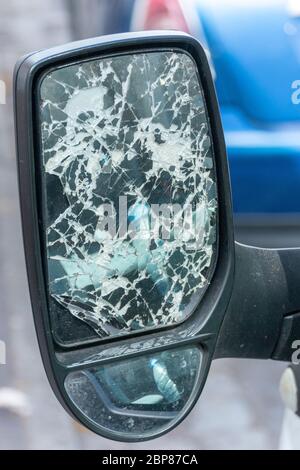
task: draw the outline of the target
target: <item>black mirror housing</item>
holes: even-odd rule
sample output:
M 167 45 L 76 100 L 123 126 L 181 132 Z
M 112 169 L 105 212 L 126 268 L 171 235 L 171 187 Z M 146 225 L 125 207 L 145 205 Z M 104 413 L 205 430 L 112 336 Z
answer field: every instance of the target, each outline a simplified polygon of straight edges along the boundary
M 211 73 L 205 52 L 200 44 L 192 37 L 184 33 L 159 31 L 108 36 L 78 42 L 28 55 L 17 63 L 14 83 L 16 136 L 20 197 L 25 253 L 32 306 L 36 330 L 43 361 L 49 381 L 59 401 L 73 417 L 95 432 L 111 439 L 130 441 L 144 440 L 159 436 L 173 428 L 186 416 L 196 402 L 204 385 L 215 350 L 217 339 L 232 292 L 234 279 L 234 246 L 231 195 L 225 146 L 218 105 Z M 47 249 L 43 185 L 41 148 L 40 93 L 41 80 L 49 71 L 90 61 L 133 54 L 144 54 L 164 51 L 173 51 L 189 56 L 195 65 L 202 89 L 213 151 L 217 190 L 217 253 L 212 276 L 203 294 L 194 305 L 193 310 L 183 321 L 170 324 L 160 324 L 154 329 L 137 329 L 123 336 L 101 337 L 95 335 L 86 341 L 59 342 L 50 312 L 49 273 L 47 269 Z M 179 379 L 182 389 L 189 383 L 186 396 L 172 375 L 176 373 L 173 369 L 183 362 L 193 371 L 193 380 L 183 372 Z M 89 395 L 93 409 L 98 408 L 96 402 L 101 395 L 101 406 L 110 411 L 96 414 L 86 407 L 80 387 Z M 147 399 L 134 381 L 141 373 L 145 378 L 145 386 L 149 376 Z M 137 371 L 127 389 L 123 388 L 128 368 Z M 122 377 L 119 388 L 123 395 L 116 396 L 110 392 Z M 114 415 L 113 424 L 108 424 L 107 415 Z M 151 381 L 154 377 L 157 387 L 156 394 Z M 131 398 L 132 389 L 136 386 L 136 394 Z

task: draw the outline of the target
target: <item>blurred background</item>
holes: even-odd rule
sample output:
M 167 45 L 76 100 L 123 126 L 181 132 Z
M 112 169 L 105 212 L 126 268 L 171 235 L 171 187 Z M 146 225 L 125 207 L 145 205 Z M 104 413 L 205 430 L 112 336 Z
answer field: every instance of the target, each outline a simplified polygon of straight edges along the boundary
M 266 247 L 300 246 L 299 234 L 300 222 L 300 139 L 296 137 L 300 129 L 300 51 L 300 0 L 131 0 L 11 0 L 0 5 L 0 104 L 0 339 L 6 343 L 6 365 L 0 365 L 0 449 L 9 449 L 277 449 L 283 414 L 283 407 L 277 387 L 285 364 L 250 360 L 215 360 L 203 394 L 190 416 L 174 431 L 162 438 L 141 445 L 118 443 L 103 439 L 85 430 L 71 419 L 57 402 L 46 380 L 37 345 L 28 293 L 21 235 L 13 130 L 12 79 L 14 64 L 22 54 L 74 40 L 110 33 L 148 29 L 180 29 L 196 36 L 207 48 L 215 80 L 225 133 L 232 183 L 236 238 L 245 243 Z M 6 89 L 4 101 L 3 83 Z

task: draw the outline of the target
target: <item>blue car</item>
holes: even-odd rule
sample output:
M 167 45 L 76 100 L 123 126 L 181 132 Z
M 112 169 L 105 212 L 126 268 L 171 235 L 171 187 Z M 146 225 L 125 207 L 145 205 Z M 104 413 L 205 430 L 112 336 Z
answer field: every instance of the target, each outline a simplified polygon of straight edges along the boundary
M 299 245 L 300 219 L 300 0 L 110 0 L 100 2 L 105 9 L 105 18 L 98 33 L 107 33 L 149 29 L 174 29 L 185 30 L 199 39 L 207 48 L 215 75 L 215 81 L 224 128 L 230 167 L 237 237 L 246 243 L 268 246 L 284 246 Z

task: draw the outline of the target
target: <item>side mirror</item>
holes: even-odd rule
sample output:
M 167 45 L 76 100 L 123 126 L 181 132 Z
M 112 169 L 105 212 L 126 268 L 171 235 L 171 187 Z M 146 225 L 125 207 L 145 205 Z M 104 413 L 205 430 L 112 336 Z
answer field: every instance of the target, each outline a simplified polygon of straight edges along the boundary
M 34 319 L 44 365 L 53 390 L 68 412 L 91 430 L 107 438 L 128 441 L 144 440 L 159 436 L 173 428 L 188 414 L 201 393 L 213 358 L 229 356 L 287 359 L 291 331 L 300 334 L 299 315 L 288 315 L 300 311 L 300 289 L 295 288 L 299 250 L 261 250 L 234 244 L 230 188 L 224 138 L 211 74 L 204 50 L 196 40 L 186 34 L 175 32 L 152 32 L 108 36 L 31 54 L 17 64 L 15 74 L 15 108 L 20 194 L 26 259 Z

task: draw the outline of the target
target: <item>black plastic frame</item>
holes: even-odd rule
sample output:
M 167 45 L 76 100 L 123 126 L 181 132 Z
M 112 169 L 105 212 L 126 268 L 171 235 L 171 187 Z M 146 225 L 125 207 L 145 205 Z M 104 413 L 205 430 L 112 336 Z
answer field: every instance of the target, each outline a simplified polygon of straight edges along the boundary
M 14 85 L 15 103 L 15 118 L 20 200 L 26 261 L 32 307 L 39 345 L 45 369 L 50 383 L 58 399 L 71 415 L 95 432 L 111 439 L 137 441 L 158 437 L 177 425 L 188 414 L 200 395 L 213 357 L 217 338 L 232 293 L 234 268 L 234 250 L 231 195 L 225 146 L 218 105 L 210 69 L 204 50 L 197 40 L 184 33 L 176 32 L 152 32 L 132 33 L 102 37 L 82 41 L 28 55 L 19 61 L 15 69 Z M 105 347 L 108 352 L 93 363 L 93 367 L 101 363 L 114 360 L 124 359 L 124 344 L 127 345 L 127 357 L 140 355 L 146 352 L 146 343 L 150 337 L 154 339 L 153 352 L 186 344 L 200 345 L 203 351 L 203 362 L 198 383 L 188 404 L 175 422 L 169 427 L 151 435 L 125 438 L 115 433 L 101 430 L 82 415 L 71 402 L 64 389 L 64 380 L 68 373 L 79 368 L 72 359 L 60 360 L 60 355 L 65 354 L 57 349 L 52 336 L 47 304 L 39 228 L 36 176 L 36 151 L 37 137 L 34 131 L 35 127 L 34 107 L 36 96 L 36 85 L 39 78 L 47 69 L 77 61 L 95 58 L 104 55 L 153 49 L 175 48 L 189 53 L 196 62 L 205 98 L 213 143 L 218 189 L 218 205 L 219 249 L 216 267 L 211 283 L 196 310 L 183 324 L 171 327 L 167 332 L 171 339 L 163 347 L 161 342 L 166 331 L 149 332 L 145 331 L 132 338 L 114 338 L 113 343 L 114 349 L 109 356 L 110 341 L 98 347 L 103 351 Z M 91 363 L 82 364 L 80 368 L 91 367 Z M 119 353 L 115 351 L 120 343 L 121 347 Z M 130 348 L 135 342 L 139 346 Z M 97 351 L 97 346 L 93 346 L 93 350 Z M 80 351 L 85 355 L 85 348 Z

